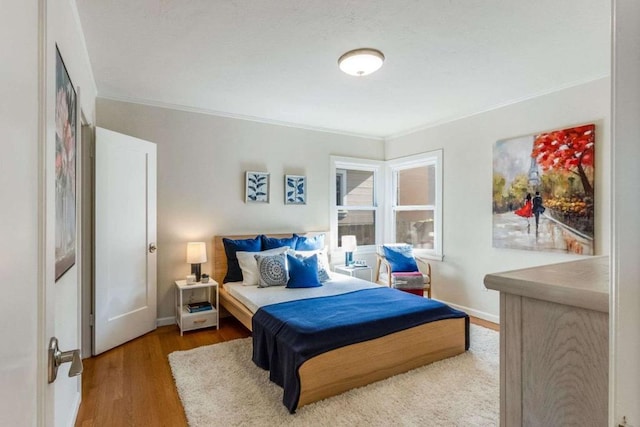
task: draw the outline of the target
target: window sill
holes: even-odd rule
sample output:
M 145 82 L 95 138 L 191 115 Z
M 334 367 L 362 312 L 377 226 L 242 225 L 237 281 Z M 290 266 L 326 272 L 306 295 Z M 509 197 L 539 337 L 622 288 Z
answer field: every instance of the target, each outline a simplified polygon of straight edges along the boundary
M 427 260 L 439 261 L 443 261 L 445 255 L 441 254 L 427 253 L 422 252 L 419 250 L 414 250 L 414 254 L 416 258 L 421 258 Z

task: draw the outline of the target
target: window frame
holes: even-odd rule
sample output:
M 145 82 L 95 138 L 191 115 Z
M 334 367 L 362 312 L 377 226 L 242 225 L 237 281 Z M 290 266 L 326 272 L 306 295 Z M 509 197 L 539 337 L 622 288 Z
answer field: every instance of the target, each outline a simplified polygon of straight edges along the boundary
M 341 244 L 338 238 L 338 211 L 342 209 L 355 210 L 374 211 L 375 241 L 373 245 L 364 245 L 358 244 L 358 254 L 375 253 L 376 247 L 382 239 L 383 235 L 384 219 L 384 211 L 383 206 L 385 182 L 385 161 L 336 156 L 330 156 L 330 193 L 331 197 L 330 210 L 330 228 L 331 252 L 337 252 L 341 251 Z M 373 206 L 357 205 L 353 206 L 345 205 L 338 205 L 337 196 L 337 176 L 341 170 L 357 170 L 371 172 L 373 173 Z M 341 193 L 344 197 L 346 186 L 346 179 L 342 178 Z
M 415 248 L 414 252 L 423 257 L 436 260 L 443 260 L 443 231 L 442 198 L 443 172 L 442 167 L 443 149 L 418 154 L 386 161 L 386 197 L 384 221 L 385 225 L 385 242 L 396 243 L 396 212 L 401 211 L 424 210 L 433 210 L 434 218 L 434 249 Z M 435 205 L 397 205 L 397 194 L 398 172 L 404 170 L 424 166 L 435 166 Z

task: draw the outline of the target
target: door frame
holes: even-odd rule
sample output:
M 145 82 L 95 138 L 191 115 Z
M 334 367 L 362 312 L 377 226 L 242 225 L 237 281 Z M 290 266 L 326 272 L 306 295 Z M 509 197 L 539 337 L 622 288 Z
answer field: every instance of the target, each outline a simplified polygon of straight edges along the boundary
M 36 381 L 37 393 L 37 412 L 36 421 L 38 426 L 45 426 L 47 420 L 53 419 L 54 413 L 53 408 L 47 404 L 47 377 L 48 365 L 46 337 L 50 332 L 47 327 L 49 314 L 46 308 L 47 298 L 47 267 L 46 228 L 47 217 L 46 190 L 46 179 L 47 171 L 46 167 L 47 139 L 47 51 L 47 0 L 38 0 L 38 153 L 38 194 L 37 198 L 38 220 L 38 258 L 37 279 L 38 293 L 37 362 L 37 377 Z
M 80 244 L 82 255 L 82 268 L 81 297 L 82 305 L 80 322 L 81 344 L 81 357 L 84 359 L 92 356 L 93 340 L 92 328 L 93 328 L 92 316 L 94 312 L 93 303 L 93 288 L 94 278 L 93 274 L 94 254 L 94 180 L 95 126 L 83 120 L 82 127 L 81 142 L 83 147 L 81 159 L 82 167 L 82 217 L 81 221 L 82 237 Z
M 640 393 L 640 346 L 637 335 L 640 313 L 637 309 L 639 270 L 637 260 L 640 237 L 640 231 L 637 226 L 637 214 L 640 204 L 636 196 L 638 172 L 636 163 L 640 152 L 637 142 L 640 137 L 640 129 L 637 118 L 640 113 L 640 98 L 638 94 L 640 65 L 637 54 L 640 43 L 638 37 L 640 30 L 639 6 L 636 0 L 612 0 L 612 10 L 611 125 L 611 191 L 613 195 L 611 213 L 612 228 L 610 238 L 611 255 L 610 260 L 609 385 L 609 425 L 622 425 L 624 416 L 630 425 L 640 425 L 640 411 L 637 405 L 637 400 Z

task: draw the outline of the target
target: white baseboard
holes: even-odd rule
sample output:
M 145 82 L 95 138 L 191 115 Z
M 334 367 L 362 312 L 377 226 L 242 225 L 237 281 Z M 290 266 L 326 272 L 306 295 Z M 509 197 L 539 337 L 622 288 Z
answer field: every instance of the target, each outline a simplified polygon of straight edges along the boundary
M 162 326 L 173 325 L 177 324 L 176 320 L 174 316 L 169 316 L 171 317 L 157 318 L 156 320 L 156 324 L 158 327 Z
M 477 310 L 467 307 L 445 301 L 441 300 L 440 301 L 456 309 L 463 311 L 472 316 L 498 324 L 499 324 L 499 316 Z

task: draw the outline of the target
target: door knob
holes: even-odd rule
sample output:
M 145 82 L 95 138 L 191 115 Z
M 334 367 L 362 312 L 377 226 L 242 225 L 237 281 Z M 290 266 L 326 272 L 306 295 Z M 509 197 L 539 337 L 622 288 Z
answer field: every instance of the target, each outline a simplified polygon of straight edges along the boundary
M 57 376 L 58 368 L 61 364 L 71 362 L 71 365 L 68 376 L 72 377 L 80 375 L 83 371 L 83 366 L 79 349 L 63 352 L 59 350 L 57 337 L 52 337 L 50 341 L 48 352 L 48 382 L 50 383 L 54 382 Z
M 154 253 L 157 249 L 157 247 L 155 243 L 150 243 L 149 246 L 149 251 L 150 253 Z

